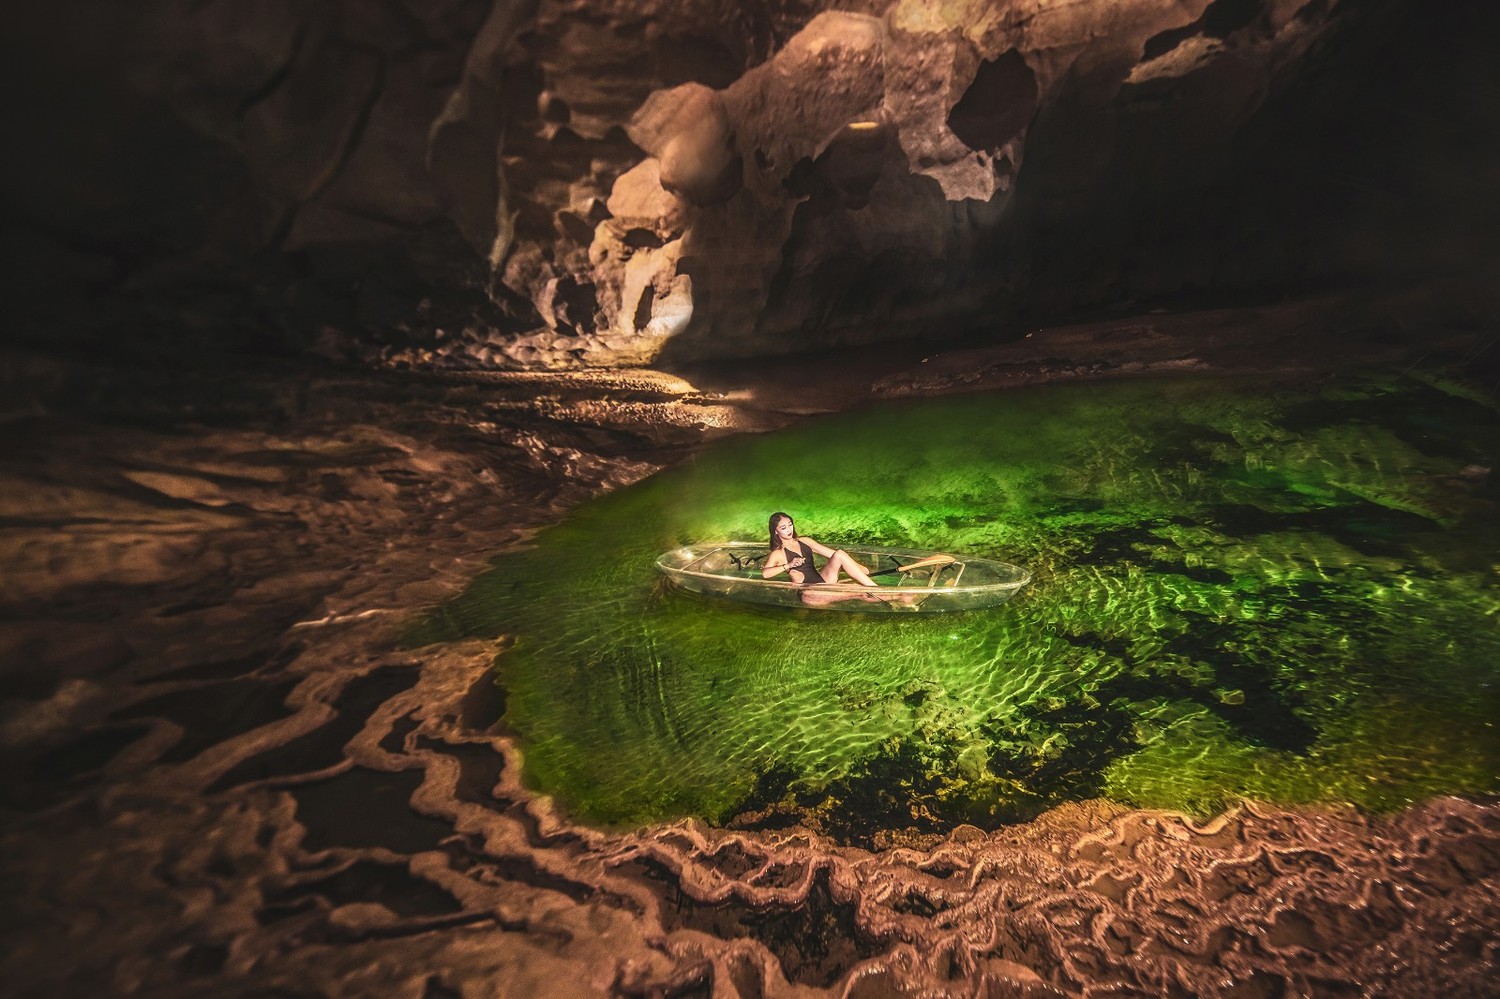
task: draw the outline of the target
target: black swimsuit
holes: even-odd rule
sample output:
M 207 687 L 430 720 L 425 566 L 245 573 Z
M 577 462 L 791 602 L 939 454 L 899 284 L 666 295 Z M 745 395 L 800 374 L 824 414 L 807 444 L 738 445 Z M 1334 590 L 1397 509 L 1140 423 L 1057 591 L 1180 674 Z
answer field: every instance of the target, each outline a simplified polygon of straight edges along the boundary
M 814 564 L 811 553 L 805 545 L 799 546 L 799 551 L 794 559 L 791 548 L 787 544 L 783 544 L 782 549 L 787 559 L 787 567 L 789 575 L 794 572 L 801 574 L 803 578 L 800 580 L 793 578 L 792 581 L 804 585 L 811 585 L 824 582 Z

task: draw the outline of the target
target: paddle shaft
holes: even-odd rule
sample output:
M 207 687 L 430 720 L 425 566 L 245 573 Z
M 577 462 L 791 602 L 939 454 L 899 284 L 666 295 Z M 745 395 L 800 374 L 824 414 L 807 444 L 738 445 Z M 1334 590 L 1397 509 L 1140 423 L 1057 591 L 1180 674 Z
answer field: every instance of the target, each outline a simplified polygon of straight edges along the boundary
M 907 572 L 916 569 L 948 565 L 958 561 L 954 556 L 943 554 L 937 554 L 907 564 L 873 572 L 868 575 L 872 577 L 887 575 L 900 572 Z

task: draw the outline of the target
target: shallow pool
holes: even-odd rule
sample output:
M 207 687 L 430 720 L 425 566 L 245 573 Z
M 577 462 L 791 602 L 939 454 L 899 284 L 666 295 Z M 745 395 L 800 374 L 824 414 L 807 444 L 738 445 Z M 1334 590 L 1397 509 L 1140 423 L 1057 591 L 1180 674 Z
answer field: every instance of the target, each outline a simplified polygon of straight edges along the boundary
M 414 627 L 411 642 L 515 636 L 496 664 L 510 726 L 523 737 L 529 781 L 584 820 L 617 825 L 689 815 L 763 825 L 802 820 L 860 843 L 884 829 L 933 831 L 964 821 L 987 826 L 1028 818 L 1061 800 L 1096 797 L 1205 815 L 1242 796 L 1284 803 L 1344 801 L 1381 811 L 1431 794 L 1500 792 L 1500 471 L 1500 418 L 1492 400 L 1418 379 L 1370 376 L 1315 386 L 1219 380 L 1078 384 L 895 405 L 811 421 L 788 431 L 713 445 L 685 465 L 583 507 Z M 831 545 L 865 543 L 984 555 L 1029 566 L 1035 579 L 1014 601 L 991 611 L 925 616 L 844 615 L 747 606 L 674 592 L 655 574 L 653 558 L 671 547 L 722 539 L 760 540 L 772 510 L 790 511 L 802 532 Z

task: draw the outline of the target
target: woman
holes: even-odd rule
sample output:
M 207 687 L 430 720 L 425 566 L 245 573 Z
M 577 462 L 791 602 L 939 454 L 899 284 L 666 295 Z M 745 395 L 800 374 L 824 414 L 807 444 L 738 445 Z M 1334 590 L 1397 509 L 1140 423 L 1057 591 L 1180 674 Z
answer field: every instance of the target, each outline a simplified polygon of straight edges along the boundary
M 763 564 L 762 578 L 769 579 L 785 571 L 792 582 L 805 586 L 823 583 L 838 583 L 842 572 L 864 587 L 878 586 L 868 575 L 868 570 L 842 550 L 833 550 L 808 537 L 796 537 L 793 519 L 785 512 L 777 512 L 770 517 L 769 524 L 771 552 Z M 816 553 L 828 559 L 822 570 L 817 570 L 812 556 Z

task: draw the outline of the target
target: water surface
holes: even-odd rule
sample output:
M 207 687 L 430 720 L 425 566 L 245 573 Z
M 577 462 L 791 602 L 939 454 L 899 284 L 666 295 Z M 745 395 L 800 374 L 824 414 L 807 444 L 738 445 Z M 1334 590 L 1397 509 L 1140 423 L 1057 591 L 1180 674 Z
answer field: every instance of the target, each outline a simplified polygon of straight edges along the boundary
M 523 737 L 530 782 L 586 821 L 619 825 L 695 814 L 713 821 L 807 821 L 862 842 L 877 828 L 939 830 L 962 820 L 988 826 L 1029 817 L 1062 800 L 1103 796 L 1128 804 L 1208 814 L 1243 796 L 1287 804 L 1340 800 L 1378 811 L 1436 794 L 1499 791 L 1500 491 L 1494 469 L 1500 424 L 1493 401 L 1434 382 L 1371 375 L 1318 386 L 1196 380 L 1071 385 L 908 403 L 816 420 L 783 432 L 713 445 L 687 464 L 581 508 L 416 626 L 414 642 L 514 635 L 497 664 L 509 724 Z M 760 608 L 673 592 L 653 571 L 655 555 L 682 544 L 763 538 L 770 511 L 792 512 L 801 531 L 831 545 L 863 543 L 972 553 L 1028 565 L 1035 581 L 1013 601 L 993 610 L 947 615 L 873 616 Z

